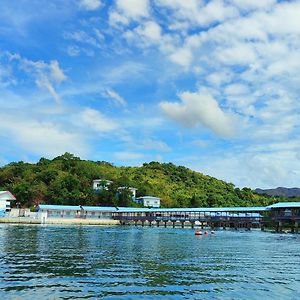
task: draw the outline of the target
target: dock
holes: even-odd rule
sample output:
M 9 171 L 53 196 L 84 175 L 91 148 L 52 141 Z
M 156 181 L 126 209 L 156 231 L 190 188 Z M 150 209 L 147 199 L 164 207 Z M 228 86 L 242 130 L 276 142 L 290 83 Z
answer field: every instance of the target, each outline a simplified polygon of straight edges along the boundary
M 238 207 L 216 208 L 182 208 L 148 209 L 121 208 L 111 214 L 113 218 L 120 221 L 122 225 L 149 226 L 165 227 L 169 226 L 176 227 L 190 227 L 194 228 L 196 224 L 202 228 L 209 227 L 213 229 L 218 228 L 232 228 L 236 229 L 243 228 L 249 230 L 252 228 L 259 228 L 264 231 L 267 228 L 273 228 L 277 232 L 281 232 L 285 229 L 289 229 L 294 233 L 299 233 L 300 211 L 300 202 L 282 202 L 276 204 L 264 207 Z
M 202 228 L 209 227 L 213 229 L 222 228 L 242 229 L 251 230 L 251 228 L 272 229 L 279 233 L 288 230 L 294 233 L 299 233 L 300 211 L 300 202 L 282 202 L 264 207 L 249 207 L 197 208 L 157 208 L 111 207 L 89 206 L 39 205 L 37 212 L 32 212 L 28 209 L 13 209 L 5 216 L 0 218 L 0 223 L 49 224 L 67 224 L 90 225 L 123 225 L 169 227 L 189 227 L 193 228 L 197 226 Z

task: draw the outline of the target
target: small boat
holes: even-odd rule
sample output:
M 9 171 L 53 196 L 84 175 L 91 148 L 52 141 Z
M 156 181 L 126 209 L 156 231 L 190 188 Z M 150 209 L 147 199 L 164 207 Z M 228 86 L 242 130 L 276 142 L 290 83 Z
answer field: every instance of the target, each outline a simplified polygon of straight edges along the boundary
M 215 234 L 215 231 L 211 231 L 211 234 Z
M 203 234 L 201 231 L 197 231 L 196 230 L 195 235 L 199 236 Z

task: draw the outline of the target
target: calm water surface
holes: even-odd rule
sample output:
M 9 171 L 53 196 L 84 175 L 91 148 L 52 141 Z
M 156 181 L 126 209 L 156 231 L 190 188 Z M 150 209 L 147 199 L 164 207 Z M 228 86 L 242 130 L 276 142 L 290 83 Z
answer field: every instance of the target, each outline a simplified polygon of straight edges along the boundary
M 300 235 L 278 234 L 256 231 L 217 231 L 216 235 L 196 237 L 192 229 L 125 227 L 69 226 L 47 225 L 43 226 L 0 225 L 0 299 L 161 299 L 300 299 Z

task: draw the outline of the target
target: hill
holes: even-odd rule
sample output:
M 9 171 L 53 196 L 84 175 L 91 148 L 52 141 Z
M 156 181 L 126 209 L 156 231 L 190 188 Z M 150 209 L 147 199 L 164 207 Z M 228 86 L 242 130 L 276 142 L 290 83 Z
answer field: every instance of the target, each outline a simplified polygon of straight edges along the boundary
M 290 197 L 300 197 L 300 188 L 294 188 L 276 187 L 278 188 L 270 189 L 261 189 L 257 188 L 255 191 L 256 193 L 264 195 L 272 196 Z
M 117 167 L 107 162 L 82 160 L 68 152 L 51 160 L 42 158 L 35 164 L 21 162 L 14 162 L 0 168 L 0 189 L 9 190 L 14 193 L 22 206 L 34 206 L 40 203 L 74 205 L 136 205 L 131 202 L 116 198 L 116 190 L 118 186 L 130 186 L 138 188 L 137 195 L 149 195 L 161 197 L 161 204 L 165 207 L 177 207 L 254 206 L 267 205 L 273 203 L 274 199 L 257 194 L 249 188 L 240 189 L 231 184 L 189 169 L 182 166 L 177 166 L 171 163 L 160 163 L 156 162 L 146 163 L 139 167 Z M 92 180 L 99 178 L 114 181 L 108 192 L 96 194 L 92 191 Z

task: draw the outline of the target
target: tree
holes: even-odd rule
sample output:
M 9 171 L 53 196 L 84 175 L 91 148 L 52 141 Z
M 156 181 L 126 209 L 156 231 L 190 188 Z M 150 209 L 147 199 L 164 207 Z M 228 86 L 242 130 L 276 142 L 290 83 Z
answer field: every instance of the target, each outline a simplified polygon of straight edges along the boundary
M 133 195 L 132 193 L 127 186 L 123 188 L 118 190 L 118 200 L 117 202 L 118 206 L 126 207 L 131 205 Z

